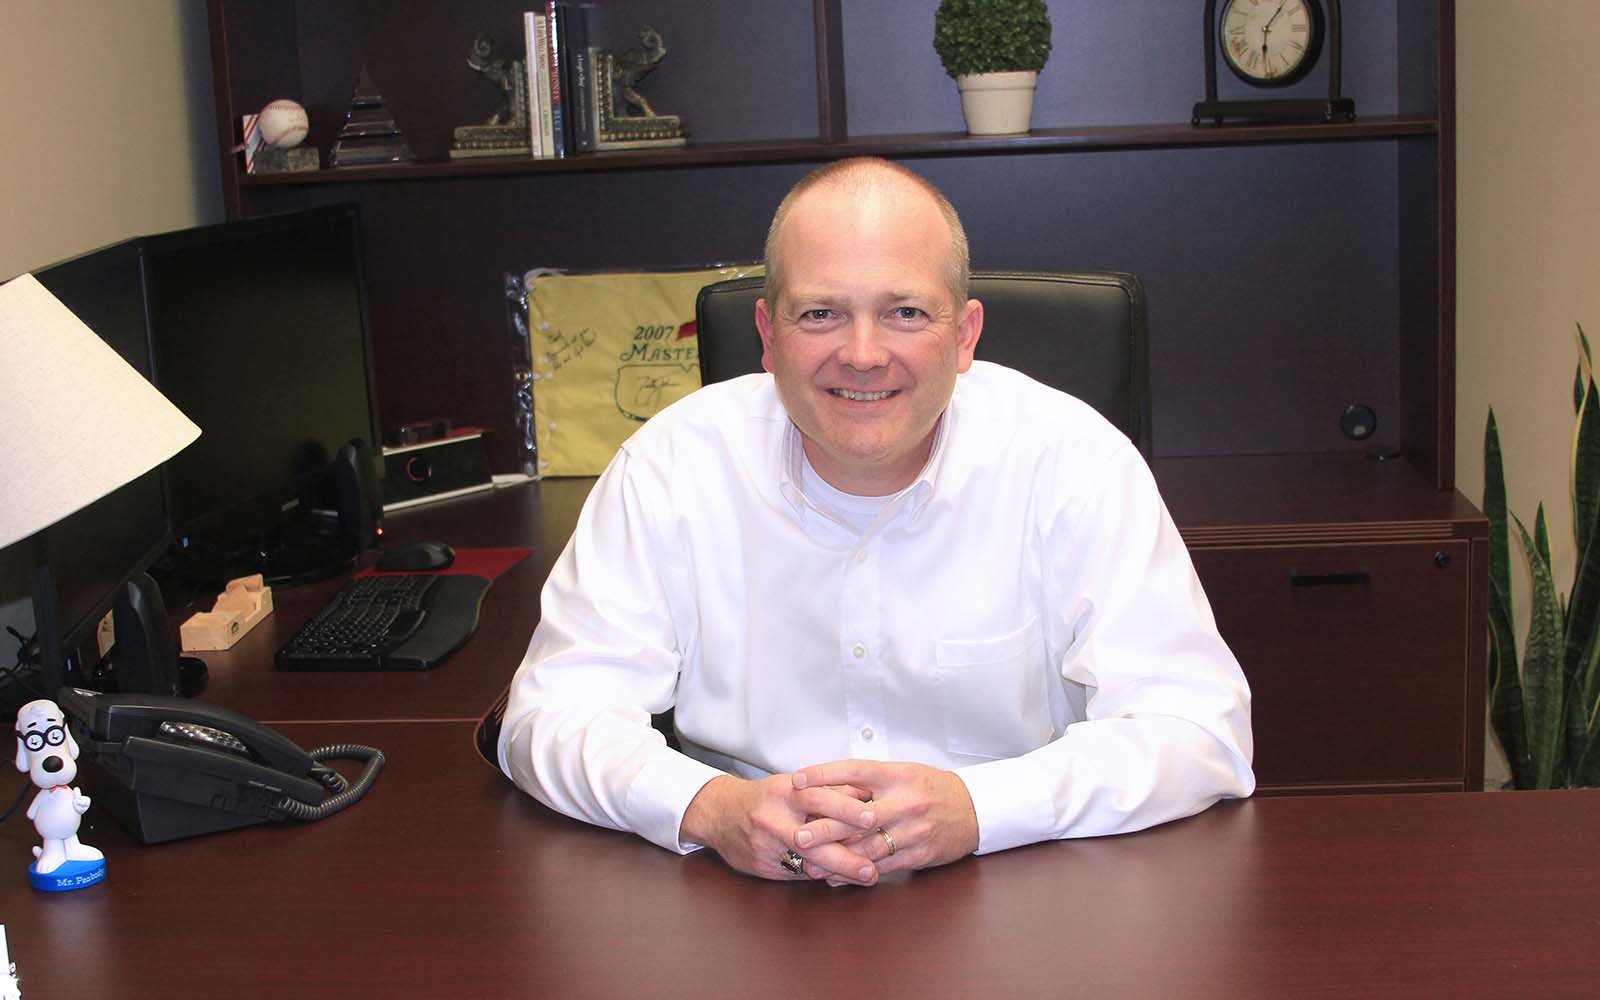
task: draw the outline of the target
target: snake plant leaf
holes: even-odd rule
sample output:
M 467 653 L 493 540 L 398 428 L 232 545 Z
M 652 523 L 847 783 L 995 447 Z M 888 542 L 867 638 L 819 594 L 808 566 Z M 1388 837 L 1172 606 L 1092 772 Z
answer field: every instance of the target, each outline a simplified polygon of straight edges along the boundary
M 1581 323 L 1575 323 L 1582 356 L 1579 362 L 1592 370 L 1592 355 L 1589 342 L 1583 329 Z
M 1571 457 L 1571 485 L 1575 535 L 1579 556 L 1588 552 L 1600 520 L 1600 396 L 1591 377 L 1587 383 L 1583 401 L 1578 410 Z
M 1489 615 L 1490 619 L 1489 688 L 1491 724 L 1511 764 L 1515 786 L 1526 789 L 1532 779 L 1531 763 L 1528 755 L 1520 674 L 1513 625 L 1513 600 L 1510 586 L 1507 505 L 1502 453 L 1494 412 L 1491 407 L 1487 418 L 1484 442 L 1484 486 L 1483 509 L 1489 521 Z
M 1580 362 L 1575 369 L 1573 388 L 1573 409 L 1575 415 L 1579 414 L 1584 396 L 1583 366 Z
M 1569 784 L 1575 787 L 1593 787 L 1600 783 L 1600 706 L 1592 699 L 1584 704 L 1588 706 L 1587 721 L 1582 751 L 1574 751 L 1569 747 L 1569 759 L 1573 761 Z
M 1569 784 L 1573 787 L 1593 787 L 1600 782 L 1600 741 L 1594 738 L 1595 734 L 1591 732 L 1586 751 L 1576 761 Z
M 1596 662 L 1600 658 L 1600 634 L 1591 632 L 1581 651 L 1576 669 L 1567 681 L 1565 695 L 1565 757 L 1572 770 L 1570 783 L 1582 786 L 1593 785 L 1600 772 L 1589 778 L 1581 777 L 1585 769 L 1600 769 L 1600 754 L 1596 754 L 1597 696 Z
M 1536 520 L 1533 540 L 1536 551 L 1546 570 L 1551 574 L 1553 586 L 1554 571 L 1554 563 L 1551 551 L 1547 519 L 1544 514 L 1542 502 L 1536 510 Z
M 1514 786 L 1518 788 L 1529 788 L 1533 779 L 1531 759 L 1527 747 L 1521 680 L 1518 670 L 1511 620 L 1502 597 L 1491 584 L 1490 603 L 1489 693 L 1491 724 L 1511 767 Z
M 1590 377 L 1576 423 L 1571 464 L 1571 489 L 1577 557 L 1565 618 L 1566 645 L 1564 671 L 1567 707 L 1567 757 L 1570 762 L 1580 762 L 1589 746 L 1590 710 L 1596 689 L 1596 663 L 1600 656 L 1600 648 L 1595 631 L 1600 618 L 1600 393 Z
M 1508 622 L 1513 613 L 1509 569 L 1509 532 L 1508 511 L 1502 451 L 1493 407 L 1488 412 L 1484 442 L 1484 510 L 1489 522 L 1489 572 L 1491 583 L 1503 596 Z
M 1529 565 L 1531 586 L 1531 603 L 1529 629 L 1523 656 L 1522 673 L 1526 738 L 1532 766 L 1531 787 L 1543 789 L 1557 787 L 1564 741 L 1563 624 L 1559 611 L 1548 555 L 1548 530 L 1542 504 L 1536 514 L 1535 532 L 1531 538 L 1522 522 L 1513 515 Z

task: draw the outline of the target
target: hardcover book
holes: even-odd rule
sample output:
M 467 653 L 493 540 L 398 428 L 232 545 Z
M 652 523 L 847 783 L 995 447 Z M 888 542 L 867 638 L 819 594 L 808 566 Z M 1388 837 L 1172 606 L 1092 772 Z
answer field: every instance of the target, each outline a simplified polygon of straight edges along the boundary
M 542 13 L 535 13 L 535 54 L 530 55 L 530 62 L 536 63 L 536 98 L 537 116 L 529 115 L 539 123 L 541 156 L 547 158 L 557 155 L 554 141 L 551 96 L 549 30 L 548 18 Z
M 552 138 L 551 155 L 561 157 L 567 154 L 565 94 L 563 84 L 564 60 L 562 49 L 564 42 L 564 33 L 561 8 L 565 7 L 554 0 L 547 0 L 546 9 L 548 62 L 547 66 L 551 109 L 551 134 Z
M 565 59 L 564 66 L 563 94 L 566 99 L 565 121 L 573 150 L 579 152 L 593 151 L 596 119 L 591 86 L 593 63 L 588 49 L 589 23 L 592 4 L 562 4 L 561 29 L 563 33 L 562 48 Z
M 525 52 L 525 62 L 530 156 L 538 158 L 544 155 L 538 105 L 538 87 L 539 69 L 537 33 L 537 21 L 540 15 L 532 11 L 523 13 Z

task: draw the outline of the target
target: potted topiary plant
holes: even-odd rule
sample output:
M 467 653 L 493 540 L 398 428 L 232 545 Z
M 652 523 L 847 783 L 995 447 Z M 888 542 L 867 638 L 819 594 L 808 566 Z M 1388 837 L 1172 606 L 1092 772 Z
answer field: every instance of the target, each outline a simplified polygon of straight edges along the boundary
M 933 45 L 948 75 L 957 81 L 970 135 L 1018 134 L 1028 132 L 1037 73 L 1045 64 L 1051 52 L 1051 24 L 1044 0 L 941 0 L 936 12 Z

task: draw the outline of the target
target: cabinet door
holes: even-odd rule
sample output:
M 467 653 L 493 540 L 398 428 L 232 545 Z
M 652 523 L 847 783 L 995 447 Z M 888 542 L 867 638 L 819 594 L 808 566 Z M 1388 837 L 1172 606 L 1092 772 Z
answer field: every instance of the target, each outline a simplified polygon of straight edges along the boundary
M 1256 772 L 1262 791 L 1356 790 L 1378 786 L 1417 789 L 1464 789 L 1469 711 L 1483 711 L 1468 705 L 1470 541 L 1448 540 L 1388 544 L 1202 549 L 1191 553 L 1223 635 L 1239 659 L 1251 686 Z

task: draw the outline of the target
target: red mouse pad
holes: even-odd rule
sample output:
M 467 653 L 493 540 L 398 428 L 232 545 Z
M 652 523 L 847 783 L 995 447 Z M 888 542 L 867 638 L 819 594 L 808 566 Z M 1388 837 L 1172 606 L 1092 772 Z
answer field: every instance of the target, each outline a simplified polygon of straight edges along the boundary
M 532 550 L 525 547 L 490 547 L 486 548 L 456 548 L 453 562 L 448 567 L 433 572 L 442 575 L 475 575 L 493 581 L 528 555 Z M 382 575 L 374 567 L 369 567 L 360 572 L 357 576 Z

